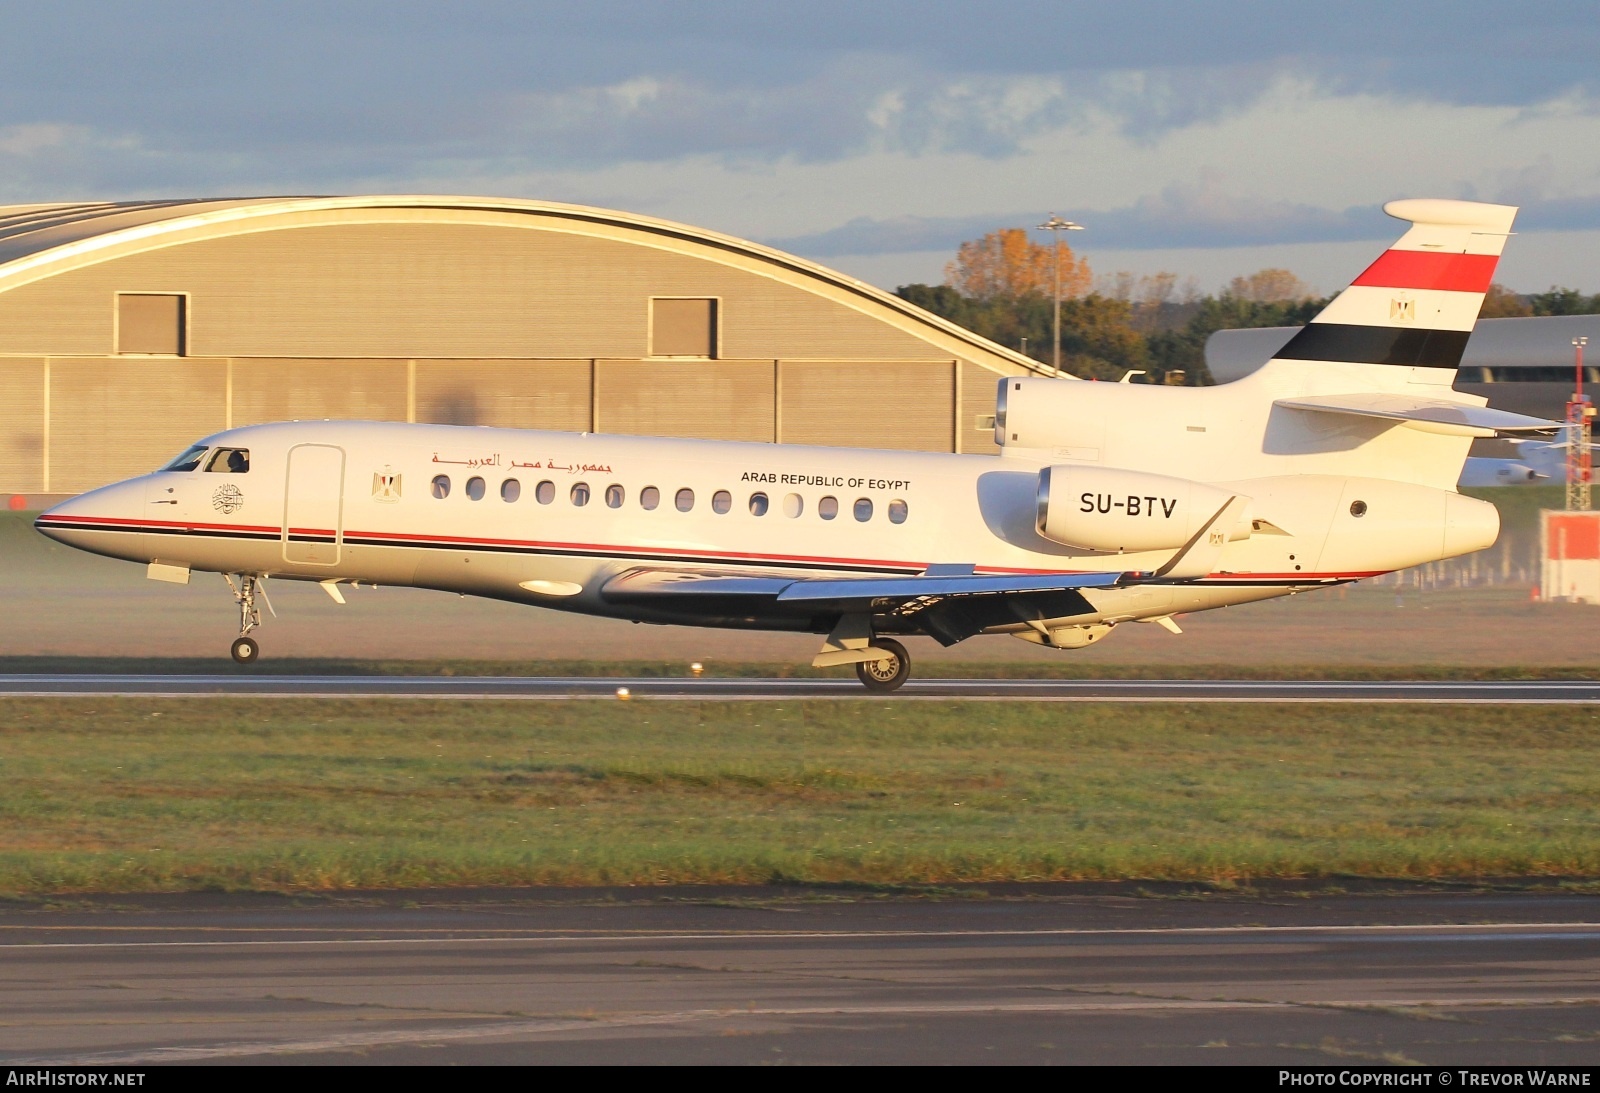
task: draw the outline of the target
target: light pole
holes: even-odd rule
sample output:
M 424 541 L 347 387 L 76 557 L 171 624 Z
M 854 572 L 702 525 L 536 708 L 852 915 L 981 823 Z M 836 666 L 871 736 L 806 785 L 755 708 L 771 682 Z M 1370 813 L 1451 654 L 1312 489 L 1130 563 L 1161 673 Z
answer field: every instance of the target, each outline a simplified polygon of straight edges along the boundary
M 1052 213 L 1046 222 L 1038 226 L 1040 230 L 1052 231 L 1054 238 L 1053 348 L 1052 368 L 1058 377 L 1061 373 L 1060 350 L 1061 257 L 1061 239 L 1060 235 L 1061 231 L 1083 230 L 1083 226 L 1064 219 Z

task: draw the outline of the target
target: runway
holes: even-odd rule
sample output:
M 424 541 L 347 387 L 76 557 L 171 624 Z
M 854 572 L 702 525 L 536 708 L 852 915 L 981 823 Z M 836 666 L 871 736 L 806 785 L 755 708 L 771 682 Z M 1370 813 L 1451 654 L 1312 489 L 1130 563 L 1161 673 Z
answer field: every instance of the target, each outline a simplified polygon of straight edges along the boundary
M 1038 886 L 987 893 L 941 891 L 895 897 L 849 890 L 711 889 L 355 893 L 337 897 L 239 895 L 117 896 L 52 910 L 14 904 L 0 913 L 0 988 L 7 1000 L 1 1063 L 24 1066 L 81 1062 L 126 1067 L 165 1063 L 859 1063 L 1590 1064 L 1600 1036 L 1600 898 L 1575 893 L 1394 891 L 1227 894 L 1158 886 Z
M 1172 702 L 1563 704 L 1600 704 L 1600 681 L 1327 681 L 916 679 L 888 697 L 868 691 L 852 678 L 673 678 L 366 676 L 0 674 L 0 695 L 39 697 L 61 696 L 401 698 L 447 700 L 533 700 L 616 699 L 622 687 L 630 699 L 713 701 L 814 700 L 942 700 Z

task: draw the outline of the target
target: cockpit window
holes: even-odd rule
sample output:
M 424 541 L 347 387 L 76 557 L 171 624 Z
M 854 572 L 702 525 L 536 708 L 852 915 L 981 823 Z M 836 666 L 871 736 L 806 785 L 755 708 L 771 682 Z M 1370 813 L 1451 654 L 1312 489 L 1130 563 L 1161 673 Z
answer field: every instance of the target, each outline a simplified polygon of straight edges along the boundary
M 182 472 L 193 471 L 199 467 L 209 448 L 205 445 L 196 445 L 191 447 L 161 470 L 169 472 Z
M 205 470 L 212 473 L 249 473 L 249 453 L 248 449 L 219 448 L 206 465 Z

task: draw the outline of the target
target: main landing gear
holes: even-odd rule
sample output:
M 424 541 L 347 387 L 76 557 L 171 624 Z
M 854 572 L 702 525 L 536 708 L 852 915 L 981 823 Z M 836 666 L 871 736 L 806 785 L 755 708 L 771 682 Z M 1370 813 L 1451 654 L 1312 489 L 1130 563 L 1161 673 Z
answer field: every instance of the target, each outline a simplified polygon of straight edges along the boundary
M 263 578 L 255 575 L 245 574 L 238 575 L 237 583 L 234 575 L 223 575 L 233 593 L 240 610 L 240 633 L 231 646 L 231 657 L 238 664 L 250 664 L 259 659 L 260 652 L 258 643 L 248 634 L 262 623 L 256 601 L 258 594 L 271 611 L 270 601 L 266 597 Z
M 895 641 L 879 637 L 872 640 L 872 648 L 889 654 L 885 659 L 858 661 L 855 665 L 856 674 L 864 686 L 871 691 L 885 693 L 898 689 L 908 679 L 910 664 L 909 655 L 903 645 Z

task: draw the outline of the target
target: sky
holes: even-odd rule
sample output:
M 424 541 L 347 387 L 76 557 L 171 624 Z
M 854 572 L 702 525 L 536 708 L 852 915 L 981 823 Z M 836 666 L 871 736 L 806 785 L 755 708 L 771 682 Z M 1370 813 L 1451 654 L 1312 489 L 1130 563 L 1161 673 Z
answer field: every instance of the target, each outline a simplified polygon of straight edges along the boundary
M 886 287 L 938 279 L 958 243 L 1001 227 L 1032 227 L 1054 212 L 1086 226 L 1071 238 L 1097 273 L 1173 271 L 1206 291 L 1265 266 L 1286 266 L 1323 292 L 1339 289 L 1401 230 L 1380 209 L 1391 198 L 1443 195 L 1522 206 L 1498 279 L 1523 292 L 1560 284 L 1600 292 L 1600 16 L 1590 2 L 1517 4 L 1427 0 L 1340 3 L 985 0 L 742 2 L 285 2 L 6 0 L 0 47 L 0 202 L 274 194 L 447 193 L 543 198 L 647 213 L 762 241 Z

